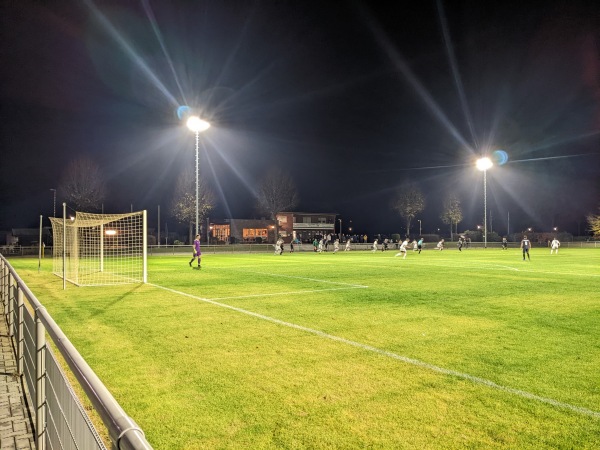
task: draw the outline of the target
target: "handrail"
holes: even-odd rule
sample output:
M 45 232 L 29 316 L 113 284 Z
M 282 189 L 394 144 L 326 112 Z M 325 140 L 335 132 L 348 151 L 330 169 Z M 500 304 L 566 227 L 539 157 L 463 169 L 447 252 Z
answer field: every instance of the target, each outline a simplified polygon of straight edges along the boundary
M 115 448 L 121 450 L 151 450 L 152 446 L 147 441 L 143 432 L 133 419 L 129 417 L 102 382 L 86 362 L 54 320 L 8 262 L 2 254 L 1 259 L 7 266 L 17 283 L 17 287 L 24 293 L 51 338 L 102 420 L 108 431 L 111 440 Z

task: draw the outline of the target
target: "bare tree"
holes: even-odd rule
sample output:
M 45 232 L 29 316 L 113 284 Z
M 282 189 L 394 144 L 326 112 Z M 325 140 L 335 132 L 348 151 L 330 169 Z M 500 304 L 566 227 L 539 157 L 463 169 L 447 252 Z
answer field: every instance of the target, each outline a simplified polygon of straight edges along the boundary
M 259 185 L 257 192 L 257 210 L 268 215 L 271 219 L 275 220 L 277 213 L 288 210 L 295 207 L 299 201 L 299 196 L 294 181 L 289 173 L 279 168 L 275 168 L 268 172 Z
M 411 222 L 419 213 L 425 209 L 426 202 L 425 197 L 421 190 L 415 185 L 411 183 L 407 183 L 400 187 L 397 192 L 391 203 L 391 207 L 402 217 L 406 220 L 406 224 L 407 236 L 410 235 L 410 230 Z
M 600 214 L 596 215 L 590 213 L 587 217 L 588 224 L 589 226 L 589 230 L 592 231 L 593 235 L 596 236 L 600 236 Z
M 76 210 L 83 211 L 98 211 L 106 197 L 106 186 L 103 175 L 98 165 L 92 160 L 86 157 L 82 157 L 73 161 L 68 165 L 59 185 L 58 190 L 64 198 L 67 203 L 73 204 Z
M 463 220 L 462 209 L 461 211 L 460 201 L 456 195 L 456 194 L 451 193 L 446 196 L 443 205 L 443 211 L 440 217 L 443 223 L 450 225 L 451 236 L 451 240 L 453 240 L 453 225 L 456 226 L 456 234 L 457 232 L 457 225 Z
M 188 223 L 189 227 L 189 242 L 193 242 L 193 228 L 196 218 L 196 203 L 195 180 L 195 174 L 192 167 L 185 168 L 178 179 L 171 205 L 171 212 L 176 219 L 181 223 Z M 200 177 L 198 187 L 198 219 L 200 223 L 216 205 L 216 198 L 214 193 L 203 179 Z

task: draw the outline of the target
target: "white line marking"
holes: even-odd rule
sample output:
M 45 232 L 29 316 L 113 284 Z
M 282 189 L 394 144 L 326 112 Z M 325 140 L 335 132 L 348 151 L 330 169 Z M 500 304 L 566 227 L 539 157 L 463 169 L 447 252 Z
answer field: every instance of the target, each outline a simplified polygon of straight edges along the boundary
M 574 272 L 560 272 L 540 271 L 528 269 L 520 269 L 521 272 L 523 272 L 535 274 L 543 274 L 560 275 L 573 276 L 594 277 L 600 277 L 600 274 L 586 274 Z
M 368 351 L 385 356 L 439 373 L 463 379 L 501 391 L 561 408 L 570 410 L 580 414 L 596 418 L 600 418 L 600 412 L 562 402 L 517 389 L 504 386 L 498 384 L 493 381 L 437 366 L 418 360 L 404 356 L 368 345 L 336 336 L 324 332 L 288 322 L 236 307 L 169 288 L 150 283 L 147 284 L 170 292 L 231 310 L 277 324 L 309 333 L 331 340 L 342 343 Z
M 231 269 L 236 271 L 245 273 L 262 275 L 276 277 L 289 278 L 315 282 L 322 283 L 332 284 L 344 286 L 348 286 L 354 288 L 368 288 L 368 286 L 363 285 L 340 282 L 325 280 L 303 277 L 288 275 L 271 273 L 263 272 L 251 271 Z
M 272 296 L 289 295 L 293 295 L 311 293 L 315 293 L 329 291 L 334 291 L 356 289 L 360 289 L 367 288 L 367 286 L 350 286 L 346 287 L 323 289 L 308 290 L 298 291 L 282 292 L 263 294 L 265 293 L 247 295 L 237 296 L 219 297 L 215 297 L 210 300 L 238 299 L 249 298 Z

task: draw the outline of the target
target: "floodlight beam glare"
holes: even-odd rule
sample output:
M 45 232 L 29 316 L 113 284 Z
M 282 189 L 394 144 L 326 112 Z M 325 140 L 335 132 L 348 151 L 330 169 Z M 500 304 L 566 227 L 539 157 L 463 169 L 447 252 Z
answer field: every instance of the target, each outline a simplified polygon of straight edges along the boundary
M 176 107 L 178 107 L 179 103 L 143 60 L 135 51 L 132 47 L 115 28 L 105 15 L 101 13 L 92 0 L 84 0 L 85 4 L 92 12 L 108 34 L 116 41 L 121 48 L 141 70 L 146 75 L 148 79 L 165 97 L 169 101 Z
M 471 113 L 467 101 L 462 81 L 451 42 L 448 26 L 446 19 L 442 2 L 439 0 L 437 1 L 438 15 L 439 17 L 447 53 L 454 80 L 458 93 L 462 109 L 473 140 L 474 146 L 477 147 L 479 145 L 477 136 L 475 132 Z
M 374 34 L 376 39 L 381 47 L 394 65 L 396 67 L 433 115 L 446 129 L 453 138 L 464 148 L 469 149 L 472 153 L 476 153 L 474 149 L 464 138 L 459 131 L 445 114 L 432 96 L 418 79 L 400 54 L 398 50 L 393 47 L 389 40 L 382 31 L 378 29 L 372 24 L 371 29 Z
M 546 160 L 563 159 L 579 157 L 594 155 L 594 153 L 585 153 L 587 154 L 566 155 L 560 156 L 542 157 L 536 158 L 522 159 L 509 161 L 507 164 L 517 163 L 528 162 L 542 161 Z
M 174 79 L 180 92 L 184 104 L 188 103 L 176 72 L 171 58 L 168 52 L 154 14 L 148 0 L 142 0 L 143 7 L 149 20 L 153 30 L 164 54 L 172 73 Z

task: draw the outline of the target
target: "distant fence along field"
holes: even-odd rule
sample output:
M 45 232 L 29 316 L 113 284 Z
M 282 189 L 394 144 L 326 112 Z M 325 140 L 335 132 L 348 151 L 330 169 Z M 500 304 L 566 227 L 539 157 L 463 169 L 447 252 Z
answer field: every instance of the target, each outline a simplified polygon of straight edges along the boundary
M 218 245 L 202 245 L 202 252 L 207 254 L 226 253 L 266 253 L 274 250 L 273 244 L 222 244 Z M 148 252 L 149 256 L 164 255 L 175 255 L 191 253 L 191 245 L 160 245 L 148 246 Z M 38 256 L 40 250 L 38 246 L 0 246 L 0 254 L 8 256 Z M 574 241 L 572 242 L 561 242 L 561 248 L 600 248 L 600 241 Z M 314 251 L 311 243 L 294 244 L 294 252 Z M 372 250 L 373 242 L 368 243 L 352 243 L 352 250 Z M 45 246 L 42 250 L 42 257 L 52 257 L 53 246 Z M 487 242 L 487 249 L 501 249 L 501 242 Z M 469 248 L 484 249 L 484 242 L 471 242 Z M 445 246 L 446 250 L 456 249 L 456 242 L 446 241 Z M 437 242 L 425 242 L 424 249 L 434 249 Z M 390 251 L 398 248 L 399 243 L 392 243 L 387 246 Z M 515 248 L 519 246 L 519 242 L 509 242 L 509 248 Z M 546 247 L 545 243 L 539 244 L 534 243 L 533 248 Z M 285 251 L 290 251 L 289 244 L 285 244 Z M 343 243 L 338 251 L 344 251 Z M 377 246 L 381 251 L 381 244 Z M 469 250 L 464 246 L 462 250 Z M 328 251 L 334 251 L 331 247 Z

